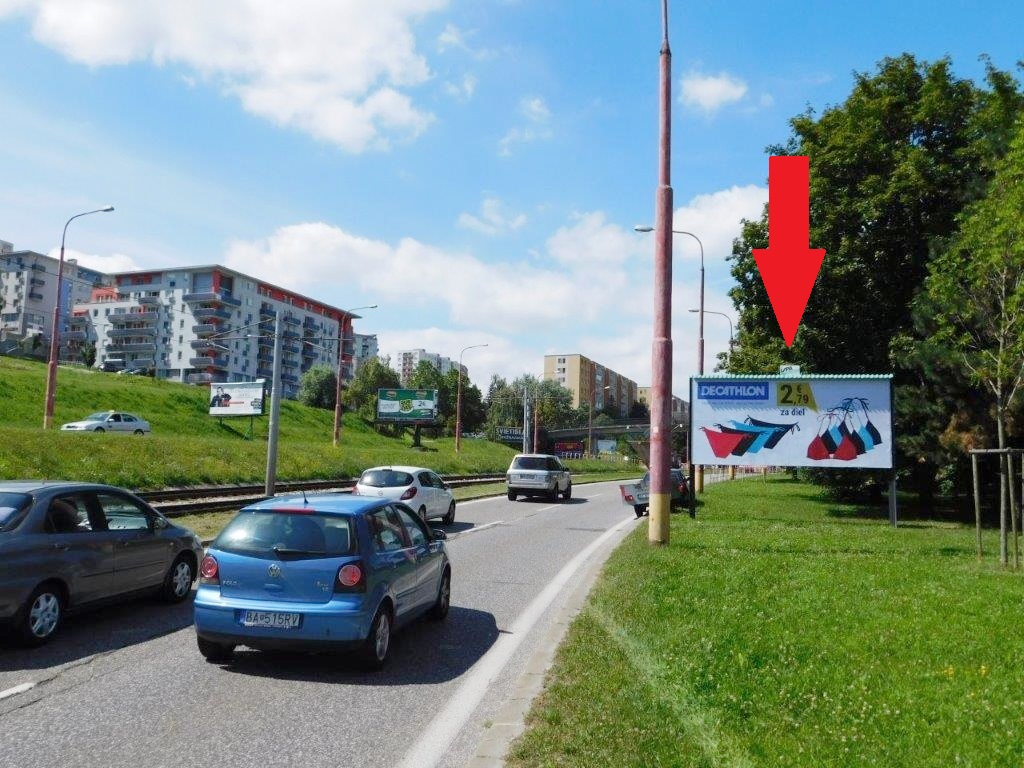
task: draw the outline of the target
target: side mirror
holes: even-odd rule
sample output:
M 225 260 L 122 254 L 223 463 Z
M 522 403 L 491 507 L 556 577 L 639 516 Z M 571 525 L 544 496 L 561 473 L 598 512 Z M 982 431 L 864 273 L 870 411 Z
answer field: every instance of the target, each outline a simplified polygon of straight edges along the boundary
M 165 518 L 161 517 L 154 517 L 153 520 L 153 530 L 162 530 L 167 528 L 171 525 Z
M 436 528 L 431 528 L 432 539 L 437 540 L 446 540 L 447 536 L 446 532 L 442 529 Z

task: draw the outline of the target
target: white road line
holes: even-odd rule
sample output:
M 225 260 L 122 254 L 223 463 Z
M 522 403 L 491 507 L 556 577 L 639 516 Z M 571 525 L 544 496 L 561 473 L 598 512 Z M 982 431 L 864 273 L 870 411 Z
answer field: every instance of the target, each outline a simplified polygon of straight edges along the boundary
M 450 745 L 461 730 L 483 698 L 492 682 L 504 668 L 527 634 L 577 571 L 595 551 L 623 528 L 634 523 L 634 519 L 627 519 L 604 533 L 571 560 L 517 618 L 506 633 L 502 633 L 483 657 L 473 666 L 446 705 L 423 731 L 424 735 L 407 750 L 399 768 L 433 768 L 445 755 Z
M 481 531 L 491 527 L 504 524 L 504 520 L 500 520 L 474 527 L 448 536 L 446 540 L 454 540 L 466 535 Z
M 36 682 L 28 682 L 13 687 L 0 692 L 0 700 L 28 691 L 36 686 Z

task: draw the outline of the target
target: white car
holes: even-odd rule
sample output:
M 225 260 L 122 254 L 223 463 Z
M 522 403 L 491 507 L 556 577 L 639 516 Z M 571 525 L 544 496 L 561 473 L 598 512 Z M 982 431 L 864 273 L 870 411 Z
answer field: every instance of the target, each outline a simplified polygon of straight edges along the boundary
M 113 411 L 105 411 L 92 414 L 79 421 L 62 424 L 61 431 L 115 432 L 142 435 L 151 431 L 149 422 L 139 417 L 129 413 Z
M 450 490 L 438 474 L 427 468 L 404 466 L 384 466 L 367 469 L 361 475 L 352 493 L 362 496 L 386 498 L 402 501 L 416 512 L 423 521 L 439 517 L 445 525 L 453 524 L 455 517 L 455 501 Z

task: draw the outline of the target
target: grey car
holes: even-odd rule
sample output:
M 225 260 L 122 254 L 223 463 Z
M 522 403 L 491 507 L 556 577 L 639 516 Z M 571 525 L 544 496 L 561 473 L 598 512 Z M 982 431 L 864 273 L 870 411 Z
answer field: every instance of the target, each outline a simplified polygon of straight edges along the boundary
M 132 493 L 109 485 L 68 482 L 25 481 L 0 483 L 0 622 L 10 624 L 22 643 L 40 646 L 54 635 L 68 611 L 153 591 L 169 602 L 180 602 L 189 596 L 204 551 L 201 542 L 191 530 L 177 526 Z
M 520 454 L 514 457 L 506 474 L 508 500 L 515 501 L 518 495 L 529 496 L 542 496 L 552 501 L 556 501 L 560 495 L 565 500 L 570 499 L 572 487 L 570 473 L 557 456 L 542 454 Z

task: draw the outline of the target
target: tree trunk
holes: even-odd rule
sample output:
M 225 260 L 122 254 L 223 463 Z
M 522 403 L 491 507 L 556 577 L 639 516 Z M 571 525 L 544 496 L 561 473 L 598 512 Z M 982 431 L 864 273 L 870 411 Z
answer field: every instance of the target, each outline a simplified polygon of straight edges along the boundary
M 1007 501 L 1008 479 L 1006 471 L 1005 454 L 999 453 L 999 491 L 1000 537 L 1000 564 L 1006 566 L 1008 562 L 1007 511 Z M 997 416 L 997 445 L 1001 452 L 1005 447 L 1004 412 L 1005 411 L 1000 390 L 997 394 L 996 412 Z

